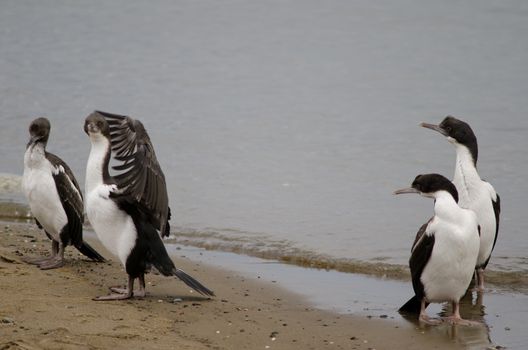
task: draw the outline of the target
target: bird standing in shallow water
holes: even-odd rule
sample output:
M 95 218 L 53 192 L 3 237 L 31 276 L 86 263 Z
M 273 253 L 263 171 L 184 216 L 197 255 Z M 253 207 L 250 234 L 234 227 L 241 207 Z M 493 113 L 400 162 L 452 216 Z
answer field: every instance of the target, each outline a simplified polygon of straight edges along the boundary
M 23 190 L 30 206 L 31 211 L 39 228 L 44 229 L 46 234 L 52 241 L 52 248 L 51 257 L 43 258 L 28 258 L 22 259 L 26 262 L 37 265 L 44 270 L 60 267 L 64 265 L 64 253 L 66 245 L 74 245 L 82 254 L 95 261 L 101 262 L 105 259 L 83 240 L 82 236 L 83 226 L 83 200 L 79 186 L 72 172 L 65 162 L 55 155 L 46 151 L 46 147 L 51 127 L 48 118 L 36 118 L 30 125 L 29 129 L 30 137 L 24 157 L 24 171 L 22 181 Z
M 475 268 L 477 281 L 477 290 L 484 291 L 484 271 L 490 261 L 491 255 L 496 243 L 499 229 L 500 205 L 500 198 L 491 184 L 481 179 L 477 169 L 478 147 L 476 137 L 469 124 L 448 115 L 439 125 L 424 123 L 420 126 L 434 130 L 445 136 L 455 147 L 456 153 L 455 173 L 453 180 L 459 194 L 459 206 L 473 210 L 476 213 L 481 230 L 479 254 Z
M 464 294 L 471 280 L 479 249 L 479 229 L 476 215 L 473 211 L 459 207 L 457 203 L 458 195 L 456 188 L 449 180 L 438 174 L 417 175 L 411 187 L 395 191 L 394 194 L 414 193 L 434 199 L 434 216 L 420 230 L 413 245 L 411 256 L 409 262 L 415 296 L 399 309 L 401 313 L 419 313 L 419 320 L 431 324 L 437 323 L 429 318 L 424 310 L 430 302 L 443 302 L 448 301 L 452 303 L 453 315 L 444 319 L 450 323 L 463 324 L 472 324 L 472 322 L 461 318 L 459 311 L 459 301 Z
M 86 205 L 88 217 L 97 235 L 105 247 L 114 254 L 118 256 L 128 275 L 128 283 L 125 289 L 111 287 L 112 294 L 95 298 L 94 300 L 118 300 L 145 295 L 145 283 L 144 274 L 154 267 L 164 276 L 176 276 L 193 289 L 204 295 L 213 297 L 214 293 L 192 277 L 176 267 L 168 255 L 161 238 L 169 233 L 170 212 L 164 175 L 159 165 L 150 139 L 141 122 L 129 117 L 96 111 L 86 118 L 84 128 L 91 141 L 91 148 L 86 171 Z M 112 149 L 115 153 L 115 159 L 123 163 L 112 168 L 123 172 L 111 177 L 108 168 Z M 133 291 L 134 279 L 139 279 L 139 290 Z

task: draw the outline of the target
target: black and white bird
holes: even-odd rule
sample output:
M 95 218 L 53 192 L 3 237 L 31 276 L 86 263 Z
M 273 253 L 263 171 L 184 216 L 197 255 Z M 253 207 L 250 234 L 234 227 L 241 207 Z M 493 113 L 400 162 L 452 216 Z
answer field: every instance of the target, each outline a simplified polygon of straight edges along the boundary
M 24 258 L 26 262 L 37 265 L 43 270 L 57 268 L 64 265 L 64 252 L 67 245 L 74 245 L 82 254 L 95 261 L 101 262 L 105 259 L 83 240 L 83 200 L 79 186 L 72 172 L 65 162 L 55 155 L 46 151 L 50 130 L 50 121 L 45 118 L 37 118 L 31 122 L 29 129 L 30 137 L 24 157 L 24 170 L 22 182 L 23 190 L 30 206 L 31 212 L 34 217 L 39 228 L 44 229 L 45 233 L 52 241 L 51 257 L 41 258 Z
M 128 283 L 126 289 L 110 288 L 113 294 L 96 298 L 93 300 L 118 300 L 145 295 L 145 275 L 153 266 L 164 276 L 176 276 L 193 289 L 207 297 L 215 294 L 192 277 L 176 267 L 168 255 L 161 237 L 169 234 L 170 213 L 165 178 L 156 157 L 152 143 L 142 123 L 130 117 L 96 111 L 86 118 L 84 128 L 91 141 L 91 149 L 87 165 L 85 190 L 87 215 L 97 235 L 105 247 L 119 258 L 125 269 L 128 276 Z M 121 163 L 112 169 L 122 172 L 112 177 L 109 172 L 109 162 L 113 151 L 115 160 Z M 139 290 L 133 291 L 134 281 L 137 277 L 139 281 Z
M 481 179 L 477 170 L 478 148 L 476 135 L 468 124 L 451 116 L 447 116 L 439 125 L 424 123 L 420 126 L 434 130 L 445 136 L 449 142 L 455 146 L 456 152 L 455 174 L 453 180 L 459 194 L 459 206 L 473 210 L 477 214 L 478 222 L 481 228 L 480 247 L 477 262 L 475 267 L 477 283 L 477 290 L 484 291 L 484 271 L 488 264 L 498 236 L 500 211 L 500 198 L 491 184 Z
M 409 262 L 415 296 L 399 309 L 403 313 L 419 313 L 419 319 L 427 323 L 436 323 L 427 316 L 425 309 L 429 303 L 452 302 L 453 315 L 445 319 L 452 323 L 468 324 L 473 323 L 462 319 L 459 312 L 459 301 L 466 291 L 472 277 L 479 250 L 479 230 L 476 214 L 471 210 L 462 208 L 457 204 L 458 198 L 458 193 L 453 183 L 441 175 L 435 174 L 417 175 L 411 187 L 395 191 L 394 194 L 415 193 L 434 199 L 434 216 L 420 230 L 413 245 Z

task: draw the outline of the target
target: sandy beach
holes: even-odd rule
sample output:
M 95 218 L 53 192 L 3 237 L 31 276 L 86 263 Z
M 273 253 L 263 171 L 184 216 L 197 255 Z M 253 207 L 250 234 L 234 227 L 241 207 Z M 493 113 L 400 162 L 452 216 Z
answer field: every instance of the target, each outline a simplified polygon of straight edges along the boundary
M 336 314 L 312 308 L 300 297 L 280 289 L 276 285 L 259 281 L 257 276 L 251 278 L 197 263 L 184 258 L 173 257 L 177 265 L 202 281 L 216 292 L 216 298 L 210 299 L 202 298 L 175 279 L 149 274 L 147 278 L 147 296 L 143 299 L 118 302 L 94 302 L 91 297 L 107 293 L 107 286 L 121 284 L 125 277 L 121 267 L 95 240 L 88 240 L 108 257 L 109 263 L 93 263 L 83 258 L 72 248 L 67 249 L 67 265 L 59 270 L 43 271 L 20 260 L 21 256 L 46 254 L 49 244 L 38 229 L 33 224 L 3 222 L 0 237 L 0 349 L 210 349 L 318 349 L 325 348 L 348 349 L 429 349 L 458 348 L 448 338 L 426 335 L 419 328 L 405 327 L 389 319 Z

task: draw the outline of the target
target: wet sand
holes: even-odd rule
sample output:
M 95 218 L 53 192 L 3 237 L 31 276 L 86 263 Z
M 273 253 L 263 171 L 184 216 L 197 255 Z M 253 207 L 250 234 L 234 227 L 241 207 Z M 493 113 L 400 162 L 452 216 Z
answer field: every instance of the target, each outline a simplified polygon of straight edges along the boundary
M 436 336 L 414 327 L 405 327 L 392 319 L 338 314 L 312 308 L 303 298 L 279 288 L 276 284 L 260 281 L 258 277 L 250 278 L 180 257 L 173 257 L 176 264 L 214 290 L 218 297 L 211 299 L 202 298 L 176 279 L 151 274 L 147 276 L 147 294 L 146 298 L 127 301 L 95 302 L 90 299 L 97 295 L 108 294 L 107 286 L 123 284 L 125 275 L 119 263 L 94 240 L 87 239 L 109 259 L 109 263 L 92 263 L 81 256 L 71 247 L 67 249 L 67 265 L 59 270 L 43 271 L 20 260 L 21 256 L 46 254 L 50 244 L 33 224 L 3 222 L 0 231 L 0 349 L 179 349 L 318 349 L 325 348 L 348 349 L 439 349 L 460 347 L 444 336 Z

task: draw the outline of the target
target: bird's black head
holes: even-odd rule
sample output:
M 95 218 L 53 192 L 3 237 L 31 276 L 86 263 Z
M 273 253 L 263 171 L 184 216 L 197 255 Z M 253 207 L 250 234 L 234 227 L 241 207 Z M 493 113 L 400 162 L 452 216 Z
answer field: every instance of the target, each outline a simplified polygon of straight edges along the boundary
M 110 138 L 110 128 L 105 118 L 100 114 L 97 111 L 90 114 L 85 120 L 84 129 L 85 133 L 90 136 L 94 136 L 101 135 L 105 137 Z
M 425 174 L 416 176 L 410 188 L 406 188 L 399 190 L 395 191 L 394 194 L 412 193 L 416 193 L 428 197 L 434 197 L 434 194 L 440 191 L 445 191 L 451 194 L 455 201 L 458 202 L 458 193 L 453 183 L 445 177 L 441 175 L 437 174 Z
M 41 143 L 46 144 L 48 140 L 51 126 L 49 120 L 41 117 L 34 120 L 30 123 L 29 129 L 30 139 L 27 146 L 29 146 L 40 142 Z
M 466 146 L 472 155 L 474 163 L 476 164 L 478 155 L 477 139 L 469 124 L 452 116 L 448 116 L 438 125 L 425 123 L 421 123 L 422 127 L 428 128 L 436 131 L 447 137 L 450 142 Z

